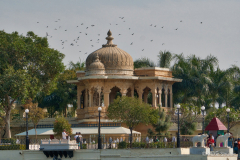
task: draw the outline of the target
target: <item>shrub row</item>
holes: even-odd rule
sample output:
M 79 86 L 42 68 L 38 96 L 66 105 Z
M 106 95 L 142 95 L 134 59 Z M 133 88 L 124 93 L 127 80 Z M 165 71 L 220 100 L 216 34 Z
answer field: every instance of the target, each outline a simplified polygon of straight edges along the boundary
M 25 150 L 26 149 L 26 145 L 19 144 L 15 144 L 13 145 L 0 145 L 0 150 Z
M 175 144 L 175 148 L 176 146 L 176 142 L 174 145 L 174 142 L 166 142 L 168 143 L 160 142 L 151 143 L 139 142 L 133 142 L 132 144 L 132 148 L 173 148 Z M 118 149 L 130 148 L 130 143 L 126 143 L 124 140 L 122 143 L 121 141 L 118 145 Z

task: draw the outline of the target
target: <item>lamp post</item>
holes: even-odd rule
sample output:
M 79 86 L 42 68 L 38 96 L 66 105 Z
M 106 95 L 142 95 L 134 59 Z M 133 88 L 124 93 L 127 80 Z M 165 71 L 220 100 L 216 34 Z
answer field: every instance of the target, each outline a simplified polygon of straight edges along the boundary
M 99 117 L 98 131 L 98 149 L 102 149 L 101 142 L 100 128 L 100 115 L 102 108 L 103 107 L 98 107 Z
M 26 150 L 29 150 L 29 144 L 28 131 L 28 117 L 29 109 L 27 109 L 25 110 L 26 116 Z
M 178 127 L 177 140 L 177 148 L 180 148 L 180 129 L 179 118 L 179 114 L 180 104 L 177 104 L 178 114 Z
M 205 107 L 203 105 L 201 108 L 203 117 L 202 118 L 202 134 L 204 134 L 204 115 Z
M 227 114 L 228 126 L 228 127 L 227 130 L 228 128 L 227 133 L 229 133 L 229 115 L 230 109 L 228 107 L 226 110 Z

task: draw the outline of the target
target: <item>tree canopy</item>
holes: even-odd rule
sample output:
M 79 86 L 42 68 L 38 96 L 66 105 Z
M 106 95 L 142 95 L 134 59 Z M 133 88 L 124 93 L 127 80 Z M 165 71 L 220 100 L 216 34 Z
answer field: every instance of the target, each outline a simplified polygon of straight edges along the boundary
M 10 126 L 10 117 L 11 107 L 13 103 L 17 100 L 22 101 L 27 98 L 35 98 L 36 94 L 39 92 L 49 93 L 55 86 L 55 83 L 58 76 L 63 70 L 64 66 L 62 62 L 64 55 L 58 51 L 53 49 L 49 48 L 48 41 L 46 37 L 39 37 L 32 32 L 28 32 L 26 36 L 19 35 L 16 31 L 10 34 L 3 31 L 0 31 L 0 94 L 0 106 L 4 111 L 4 117 L 2 117 L 6 123 L 6 134 L 9 139 L 11 137 Z
M 150 105 L 143 102 L 139 99 L 135 97 L 134 98 L 132 97 L 123 96 L 121 97 L 117 97 L 109 106 L 107 112 L 107 117 L 110 119 L 115 120 L 119 122 L 125 123 L 129 128 L 131 131 L 131 138 L 132 136 L 132 131 L 137 125 L 141 123 L 144 124 L 153 124 L 157 123 L 158 117 L 159 117 L 158 112 L 159 111 L 155 109 L 150 106 Z M 132 143 L 132 139 L 130 139 L 130 144 Z
M 57 117 L 54 123 L 54 126 L 53 131 L 55 134 L 55 136 L 59 138 L 62 137 L 62 133 L 65 128 L 66 132 L 69 136 L 72 135 L 71 123 L 70 125 L 69 122 L 63 117 L 59 117 L 58 119 Z

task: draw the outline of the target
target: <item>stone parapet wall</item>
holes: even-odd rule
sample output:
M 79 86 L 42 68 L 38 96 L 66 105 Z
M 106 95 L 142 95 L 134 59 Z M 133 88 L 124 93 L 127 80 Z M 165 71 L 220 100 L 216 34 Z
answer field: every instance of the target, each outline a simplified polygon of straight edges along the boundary
M 158 159 L 165 160 L 173 159 L 180 160 L 237 160 L 237 154 L 224 156 L 218 155 L 213 156 L 211 155 L 189 155 L 189 148 L 174 148 L 172 149 L 130 149 L 132 150 L 124 149 L 114 149 L 96 150 L 98 149 L 90 150 L 77 150 L 73 151 L 73 157 L 71 158 L 66 158 L 64 157 L 60 159 L 65 160 L 85 160 L 89 159 L 94 160 L 128 160 L 132 159 L 147 160 L 145 159 L 152 160 Z M 0 151 L 0 155 L 1 155 L 0 159 L 3 160 L 17 159 L 18 160 L 48 160 L 53 158 L 48 158 L 44 155 L 42 151 L 22 150 L 24 151 L 18 150 L 3 150 L 5 151 Z

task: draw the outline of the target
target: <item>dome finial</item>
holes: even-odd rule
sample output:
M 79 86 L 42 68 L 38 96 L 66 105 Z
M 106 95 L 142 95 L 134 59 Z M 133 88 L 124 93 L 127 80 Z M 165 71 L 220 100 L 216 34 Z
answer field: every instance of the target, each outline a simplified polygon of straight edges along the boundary
M 98 54 L 98 52 L 95 59 L 95 62 L 100 62 Z
M 115 39 L 111 36 L 112 34 L 112 33 L 109 28 L 108 34 L 107 32 L 108 37 L 106 37 L 107 43 L 108 45 L 112 45 L 113 44 L 112 40 Z
M 112 32 L 110 30 L 110 28 L 107 34 L 109 36 L 113 35 L 112 34 Z

